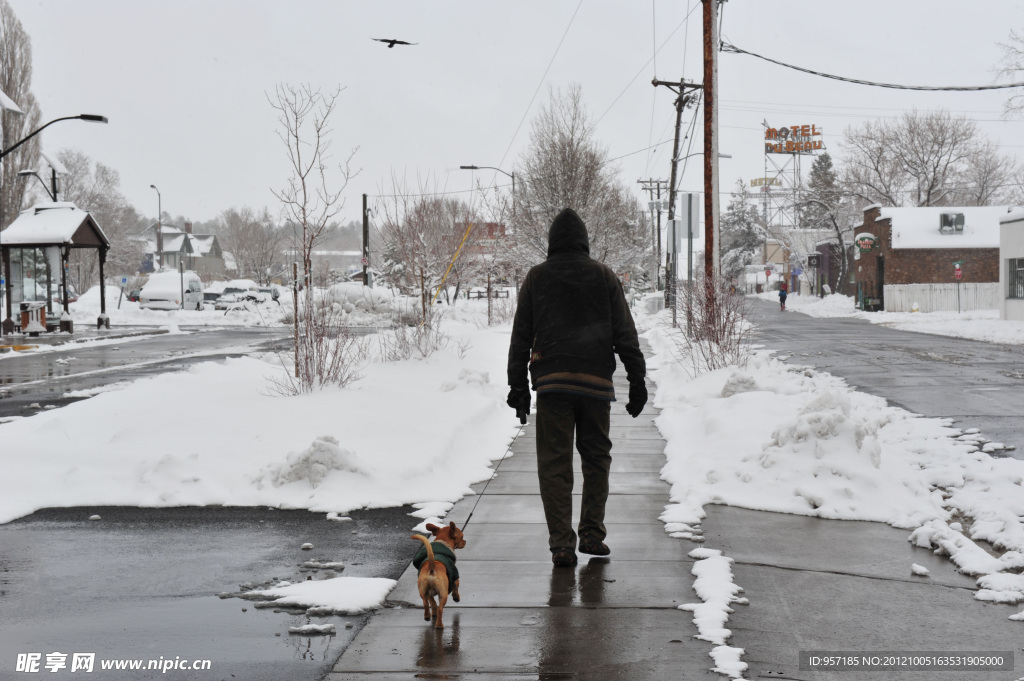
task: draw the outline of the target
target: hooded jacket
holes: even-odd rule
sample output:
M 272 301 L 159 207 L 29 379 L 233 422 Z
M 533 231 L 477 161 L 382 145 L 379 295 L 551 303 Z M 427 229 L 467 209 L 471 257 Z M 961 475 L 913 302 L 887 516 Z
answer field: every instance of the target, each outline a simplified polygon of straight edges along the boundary
M 550 228 L 547 260 L 529 270 L 520 289 L 508 359 L 508 384 L 514 387 L 526 387 L 527 367 L 534 387 L 539 392 L 566 392 L 610 400 L 615 400 L 611 380 L 616 367 L 615 354 L 621 359 L 630 382 L 643 381 L 646 369 L 635 326 L 618 277 L 609 267 L 590 258 L 588 233 L 582 219 L 568 207 L 555 218 Z

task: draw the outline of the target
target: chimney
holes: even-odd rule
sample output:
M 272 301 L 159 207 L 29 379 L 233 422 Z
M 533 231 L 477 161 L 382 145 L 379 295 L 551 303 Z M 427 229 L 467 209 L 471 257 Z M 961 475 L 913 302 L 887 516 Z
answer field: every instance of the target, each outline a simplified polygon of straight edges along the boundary
M 184 224 L 184 229 L 186 233 L 191 234 L 192 234 L 193 228 L 193 223 L 190 221 L 186 221 Z

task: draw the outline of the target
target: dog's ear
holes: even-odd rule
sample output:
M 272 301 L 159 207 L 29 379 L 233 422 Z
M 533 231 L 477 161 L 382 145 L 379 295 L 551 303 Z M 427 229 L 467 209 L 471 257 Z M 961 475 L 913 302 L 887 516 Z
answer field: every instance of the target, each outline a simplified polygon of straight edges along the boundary
M 454 521 L 451 521 L 449 527 L 451 534 L 451 536 L 457 536 L 458 531 L 458 527 Z
M 431 523 L 426 524 L 426 528 L 432 535 L 436 536 L 442 528 L 438 526 Z

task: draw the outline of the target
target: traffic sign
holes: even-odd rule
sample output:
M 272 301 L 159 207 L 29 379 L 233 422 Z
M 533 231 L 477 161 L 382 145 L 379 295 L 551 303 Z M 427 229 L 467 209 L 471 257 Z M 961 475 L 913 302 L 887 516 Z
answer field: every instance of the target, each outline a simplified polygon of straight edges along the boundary
M 958 280 L 962 279 L 963 273 L 962 269 L 957 269 L 955 270 L 954 275 L 957 280 Z
M 368 265 L 368 259 L 364 257 L 361 260 L 361 264 L 364 266 Z

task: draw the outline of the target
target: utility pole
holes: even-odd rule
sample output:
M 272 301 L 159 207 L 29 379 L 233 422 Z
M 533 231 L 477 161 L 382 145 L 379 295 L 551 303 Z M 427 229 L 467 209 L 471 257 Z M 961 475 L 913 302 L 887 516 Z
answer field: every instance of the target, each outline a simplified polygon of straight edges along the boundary
M 661 81 L 655 78 L 651 81 L 655 87 L 665 86 L 677 94 L 674 104 L 676 111 L 676 121 L 671 170 L 668 192 L 668 218 L 670 222 L 674 219 L 675 211 L 675 198 L 678 169 L 682 114 L 690 100 L 688 92 L 699 89 L 700 85 L 688 83 L 682 78 L 677 82 Z M 675 284 L 675 254 L 666 259 L 666 289 L 669 299 L 665 302 L 674 306 Z
M 652 224 L 652 230 L 655 232 L 652 235 L 652 244 L 656 244 L 655 259 L 655 265 L 654 269 L 656 275 L 655 290 L 661 290 L 660 273 L 661 251 L 661 238 L 662 186 L 667 182 L 664 180 L 657 180 L 651 179 L 645 180 L 641 180 L 636 181 L 641 184 L 643 190 L 649 193 L 651 209 L 654 213 L 656 210 L 656 226 Z M 655 192 L 658 194 L 655 199 Z
M 362 257 L 361 261 L 363 269 L 363 280 L 364 286 L 369 286 L 368 274 L 369 252 L 369 226 L 367 202 L 367 194 L 362 194 L 363 239 Z
M 718 4 L 721 0 L 703 0 L 703 40 L 704 62 L 703 104 L 704 109 L 705 217 L 705 275 L 708 282 L 713 281 L 720 271 L 720 216 L 718 162 L 718 113 L 717 63 L 718 39 L 717 30 Z

